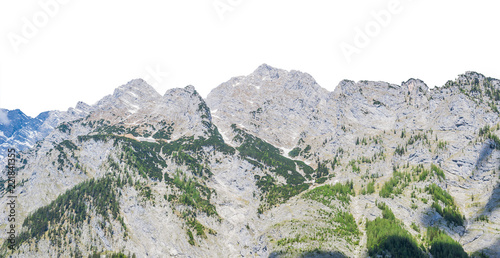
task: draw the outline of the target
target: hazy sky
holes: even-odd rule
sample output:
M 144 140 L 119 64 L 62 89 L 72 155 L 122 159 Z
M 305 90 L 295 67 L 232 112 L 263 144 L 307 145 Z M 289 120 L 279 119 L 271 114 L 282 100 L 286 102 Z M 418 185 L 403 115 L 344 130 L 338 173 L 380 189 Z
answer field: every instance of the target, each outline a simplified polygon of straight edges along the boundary
M 383 1 L 283 0 L 224 0 L 186 1 L 145 0 L 141 1 L 40 0 L 36 1 L 0 1 L 0 107 L 10 109 L 19 108 L 29 115 L 34 116 L 43 111 L 55 109 L 65 110 L 80 100 L 92 104 L 118 87 L 135 78 L 144 78 L 162 94 L 169 88 L 193 85 L 205 98 L 210 90 L 234 76 L 247 75 L 263 63 L 279 68 L 299 70 L 311 74 L 322 87 L 332 91 L 341 79 L 360 80 L 381 80 L 398 84 L 410 78 L 420 78 L 430 86 L 441 85 L 469 69 L 500 79 L 500 55 L 499 46 L 500 4 L 496 1 L 463 1 L 387 0 Z

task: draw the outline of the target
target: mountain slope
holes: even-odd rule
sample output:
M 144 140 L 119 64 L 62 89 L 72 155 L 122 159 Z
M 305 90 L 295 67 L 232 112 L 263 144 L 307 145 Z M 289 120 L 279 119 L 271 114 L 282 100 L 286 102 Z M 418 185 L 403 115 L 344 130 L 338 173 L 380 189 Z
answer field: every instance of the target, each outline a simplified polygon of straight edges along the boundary
M 56 111 L 48 111 L 40 113 L 37 117 L 33 118 L 26 116 L 21 110 L 8 110 L 2 109 L 0 112 L 6 113 L 6 121 L 2 121 L 0 124 L 0 163 L 3 167 L 5 163 L 4 159 L 6 156 L 5 154 L 9 148 L 14 148 L 18 151 L 22 151 L 31 148 L 39 141 L 43 139 L 61 122 L 74 120 L 86 115 L 91 111 L 90 106 L 80 101 L 75 108 L 69 108 L 66 112 Z
M 317 256 L 358 257 L 381 254 L 425 256 L 445 250 L 461 255 L 478 251 L 490 255 L 498 254 L 499 208 L 497 167 L 500 156 L 500 124 L 497 106 L 500 100 L 500 81 L 470 71 L 441 87 L 430 89 L 421 80 L 411 79 L 399 85 L 366 81 L 342 81 L 333 93 L 321 88 L 310 75 L 296 71 L 286 71 L 263 65 L 248 76 L 236 77 L 214 89 L 205 101 L 192 86 L 168 90 L 163 96 L 142 80 L 132 80 L 91 106 L 74 119 L 60 120 L 44 139 L 19 157 L 16 193 L 18 194 L 17 227 L 21 229 L 13 255 L 21 257 L 63 256 L 121 252 L 152 257 Z M 1 229 L 6 229 L 8 211 L 0 213 Z M 0 200 L 7 202 L 6 189 L 2 187 Z M 4 241 L 1 254 L 11 254 Z M 2 181 L 7 179 L 7 170 L 3 170 Z

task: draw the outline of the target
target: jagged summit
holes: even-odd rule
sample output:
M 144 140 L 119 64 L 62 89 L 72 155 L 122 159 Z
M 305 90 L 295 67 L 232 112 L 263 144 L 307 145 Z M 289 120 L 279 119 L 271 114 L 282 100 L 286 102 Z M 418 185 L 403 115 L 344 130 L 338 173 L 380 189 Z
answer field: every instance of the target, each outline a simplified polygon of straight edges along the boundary
M 442 87 L 430 89 L 421 79 L 409 79 L 399 85 L 380 81 L 341 81 L 333 92 L 323 89 L 309 74 L 294 70 L 288 71 L 263 64 L 250 74 L 232 78 L 212 90 L 205 101 L 192 85 L 167 90 L 162 96 L 142 79 L 131 80 L 91 106 L 81 102 L 64 112 L 54 111 L 42 113 L 35 119 L 23 116 L 21 111 L 12 111 L 13 124 L 0 130 L 0 156 L 10 146 L 25 147 L 18 164 L 17 187 L 16 233 L 21 232 L 14 254 L 3 245 L 0 256 L 38 257 L 111 255 L 115 252 L 134 253 L 139 257 L 237 257 L 309 256 L 313 255 L 359 257 L 412 253 L 414 257 L 433 255 L 442 240 L 453 245 L 442 248 L 464 255 L 462 247 L 470 254 L 477 251 L 493 256 L 499 253 L 498 229 L 500 220 L 498 174 L 500 155 L 500 81 L 469 71 Z M 428 227 L 439 227 L 435 241 L 430 241 Z M 0 186 L 0 202 L 7 203 L 5 189 Z M 7 221 L 8 212 L 0 212 L 0 221 Z M 0 239 L 7 239 L 7 230 L 0 230 Z M 8 174 L 3 170 L 0 182 L 5 182 Z M 388 242 L 396 235 L 405 241 Z
M 413 83 L 416 84 L 422 84 L 426 86 L 427 88 L 427 86 L 424 81 L 420 80 L 422 79 L 415 78 L 411 78 L 406 81 L 402 82 L 402 85 L 407 84 Z
M 113 94 L 106 96 L 97 102 L 93 107 L 95 110 L 99 110 L 103 111 L 122 110 L 119 112 L 124 112 L 135 113 L 144 106 L 157 100 L 162 97 L 155 89 L 142 79 L 135 79 L 119 87 L 114 90 Z
M 84 102 L 80 101 L 79 100 L 75 107 L 76 109 L 83 110 L 88 110 L 92 107 L 91 106 Z
M 36 116 L 36 118 L 42 121 L 46 120 L 50 115 L 51 111 L 44 111 L 46 112 L 42 112 Z
M 91 107 L 83 104 L 76 105 L 89 114 L 89 115 L 79 122 L 82 131 L 87 130 L 93 134 L 106 132 L 112 134 L 153 141 L 162 137 L 168 140 L 192 136 L 207 136 L 212 128 L 210 112 L 203 99 L 192 85 L 181 88 L 170 89 L 162 96 L 142 79 L 135 79 L 115 89 L 113 93 L 104 97 Z M 75 113 L 81 112 L 78 108 L 69 110 Z M 77 127 L 79 125 L 71 125 Z
M 209 94 L 217 94 L 218 90 L 234 88 L 247 91 L 256 90 L 258 95 L 261 94 L 265 94 L 269 92 L 280 92 L 284 90 L 296 90 L 300 91 L 305 90 L 305 94 L 310 93 L 306 91 L 321 91 L 325 89 L 321 88 L 310 74 L 294 70 L 289 71 L 272 67 L 266 64 L 262 64 L 252 73 L 246 76 L 235 77 L 213 89 Z
M 162 96 L 150 85 L 142 79 L 134 79 L 126 84 L 119 87 L 114 90 L 113 95 L 115 97 L 120 97 L 124 95 L 128 94 L 135 98 L 139 100 L 156 99 Z
M 460 76 L 465 76 L 471 78 L 482 78 L 480 79 L 486 78 L 483 74 L 473 71 L 467 71 L 463 74 L 459 75 Z
M 275 68 L 264 63 L 265 64 L 260 65 L 252 74 L 265 78 L 275 79 L 279 78 L 280 72 L 282 75 L 284 71 L 285 73 L 285 70 Z
M 252 73 L 246 76 L 235 77 L 215 88 L 208 94 L 207 103 L 213 112 L 213 118 L 219 128 L 223 131 L 230 131 L 232 123 L 240 124 L 245 127 L 259 131 L 258 135 L 277 145 L 290 147 L 298 138 L 303 129 L 310 121 L 307 114 L 314 110 L 320 110 L 319 107 L 326 104 L 328 96 L 328 91 L 317 84 L 315 80 L 308 74 L 297 71 L 288 71 L 274 68 L 264 63 Z M 292 118 L 302 117 L 301 121 Z M 270 128 L 263 131 L 257 128 Z
M 448 86 L 466 85 L 471 85 L 474 81 L 474 83 L 478 83 L 486 78 L 485 76 L 479 73 L 472 71 L 466 71 L 465 73 L 461 74 L 459 74 L 455 80 L 449 80 L 447 84 Z M 453 83 L 450 85 L 450 81 L 451 82 Z
M 20 109 L 16 109 L 12 110 L 2 109 L 2 112 L 6 113 L 6 117 L 8 121 L 8 123 L 0 123 L 0 129 L 6 136 L 10 137 L 14 132 L 31 123 L 37 123 L 39 122 L 23 113 Z
M 402 83 L 403 88 L 407 90 L 411 93 L 420 92 L 426 93 L 429 91 L 429 87 L 423 81 L 419 79 L 410 78 L 410 79 L 405 82 Z
M 195 87 L 192 85 L 187 85 L 189 86 L 185 86 L 184 89 L 188 91 L 193 93 L 196 92 Z

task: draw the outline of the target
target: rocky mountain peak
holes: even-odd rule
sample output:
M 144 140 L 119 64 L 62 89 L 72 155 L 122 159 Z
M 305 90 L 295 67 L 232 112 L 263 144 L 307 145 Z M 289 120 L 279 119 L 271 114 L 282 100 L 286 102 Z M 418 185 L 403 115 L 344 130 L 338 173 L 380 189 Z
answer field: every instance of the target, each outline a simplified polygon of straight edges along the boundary
M 350 80 L 344 79 L 335 87 L 334 92 L 333 90 L 334 95 L 342 95 L 340 94 L 346 95 L 350 95 L 351 93 L 356 91 L 358 87 L 354 81 Z
M 8 137 L 10 137 L 13 133 L 21 128 L 27 124 L 31 122 L 35 122 L 29 116 L 25 115 L 22 111 L 18 109 L 12 110 L 8 110 L 4 109 L 3 112 L 6 113 L 6 117 L 8 121 L 7 123 L 0 123 L 0 130 Z
M 222 84 L 210 92 L 207 98 L 207 104 L 213 112 L 213 117 L 221 131 L 231 131 L 230 127 L 232 123 L 240 124 L 258 135 L 279 146 L 290 146 L 296 142 L 303 127 L 309 124 L 308 120 L 317 118 L 306 118 L 309 112 L 317 112 L 320 105 L 326 105 L 329 92 L 317 84 L 311 75 L 296 70 L 288 71 L 274 68 L 264 63 L 252 73 L 247 76 L 236 77 Z M 290 117 L 305 117 L 300 121 L 288 121 Z M 283 134 L 284 127 L 291 134 Z M 271 128 L 264 131 L 258 128 Z
M 103 111 L 108 110 L 121 110 L 121 112 L 135 113 L 144 106 L 154 102 L 161 98 L 161 96 L 155 89 L 142 79 L 135 79 L 115 89 L 112 95 L 105 96 L 104 98 L 97 102 L 94 106 L 95 109 Z
M 264 64 L 247 76 L 234 77 L 213 90 L 205 101 L 192 85 L 170 89 L 162 96 L 141 79 L 132 80 L 91 106 L 81 102 L 66 112 L 52 111 L 42 113 L 34 120 L 18 110 L 8 112 L 13 123 L 8 129 L 0 128 L 0 154 L 14 144 L 28 149 L 19 161 L 17 190 L 19 207 L 17 220 L 20 224 L 18 248 L 12 251 L 0 247 L 0 256 L 95 256 L 97 250 L 109 255 L 113 252 L 135 253 L 139 256 L 265 257 L 286 256 L 320 256 L 359 257 L 407 253 L 412 257 L 441 256 L 433 252 L 441 245 L 436 239 L 444 237 L 450 248 L 462 254 L 452 257 L 467 257 L 462 248 L 470 254 L 482 252 L 494 256 L 499 253 L 498 229 L 500 214 L 498 181 L 500 120 L 498 108 L 500 101 L 500 81 L 474 72 L 467 72 L 443 87 L 430 90 L 420 79 L 410 79 L 398 85 L 380 81 L 341 81 L 332 93 L 320 87 L 311 75 L 295 70 L 287 71 Z M 384 242 L 395 236 L 403 236 L 407 244 Z M 6 203 L 5 188 L 0 187 L 0 201 Z M 7 221 L 8 212 L 0 213 L 0 221 Z M 16 126 L 13 136 L 3 135 Z M 4 169 L 0 182 L 5 182 L 7 173 Z M 0 239 L 7 239 L 7 231 L 2 231 Z M 433 241 L 428 232 L 439 234 Z
M 205 102 L 192 85 L 181 88 L 170 89 L 162 96 L 155 91 L 151 86 L 141 79 L 137 79 L 115 89 L 113 95 L 107 95 L 92 106 L 79 105 L 82 109 L 91 110 L 90 115 L 81 121 L 77 122 L 74 128 L 79 128 L 83 131 L 88 130 L 95 134 L 104 133 L 124 136 L 141 140 L 153 141 L 157 139 L 169 140 L 193 136 L 206 136 L 212 128 L 210 112 Z
M 429 91 L 429 88 L 422 80 L 418 79 L 411 78 L 405 82 L 402 83 L 403 88 L 409 92 L 412 93 L 421 92 L 425 94 L 426 93 Z
M 486 77 L 482 74 L 474 71 L 467 71 L 462 75 L 469 78 L 474 78 L 483 79 Z
M 81 101 L 78 101 L 78 102 L 75 108 L 79 110 L 85 111 L 89 111 L 91 108 L 91 106 Z
M 189 86 L 185 86 L 184 89 L 189 92 L 194 93 L 196 92 L 195 87 L 192 85 L 187 85 Z
M 135 79 L 133 80 L 132 80 L 126 84 L 119 87 L 114 90 L 113 96 L 118 97 L 120 97 L 126 94 L 132 95 L 133 97 L 140 98 L 159 98 L 161 95 L 151 86 L 145 81 L 142 79 Z
M 206 131 L 204 127 L 207 123 L 211 125 L 211 116 L 210 111 L 204 99 L 199 95 L 194 86 L 189 85 L 183 88 L 176 88 L 168 90 L 162 98 L 158 108 L 168 113 L 167 116 L 175 123 L 178 128 L 177 132 L 189 132 L 189 134 L 200 136 L 205 136 Z
M 36 116 L 38 117 L 35 117 L 41 121 L 45 121 L 50 115 L 51 111 L 47 111 L 43 112 Z
M 193 85 L 189 85 L 182 88 L 175 88 L 167 90 L 167 92 L 163 95 L 162 100 L 164 102 L 173 102 L 177 100 L 181 100 L 185 102 L 204 102 L 203 98 L 198 93 Z
M 84 114 L 88 114 L 93 111 L 94 108 L 91 106 L 81 101 L 79 101 L 75 107 L 76 108 L 70 107 L 67 111 L 67 113 L 73 116 L 80 116 Z
M 486 77 L 482 74 L 472 71 L 468 71 L 463 74 L 459 75 L 456 81 L 457 81 L 459 85 L 473 85 L 473 84 L 477 85 L 485 79 Z
M 275 79 L 279 78 L 280 74 L 284 72 L 284 70 L 278 69 L 268 65 L 264 63 L 265 64 L 260 65 L 253 73 L 255 75 L 259 77 L 266 78 Z
M 312 91 L 317 91 L 321 88 L 310 74 L 295 70 L 291 70 L 289 71 L 281 69 L 275 68 L 266 64 L 262 64 L 251 74 L 244 79 L 247 79 L 242 81 L 236 80 L 236 86 L 241 85 L 242 82 L 247 81 L 251 84 L 257 87 L 264 86 L 270 90 L 281 90 L 284 88 L 288 90 L 293 90 L 306 91 L 305 94 L 309 94 Z

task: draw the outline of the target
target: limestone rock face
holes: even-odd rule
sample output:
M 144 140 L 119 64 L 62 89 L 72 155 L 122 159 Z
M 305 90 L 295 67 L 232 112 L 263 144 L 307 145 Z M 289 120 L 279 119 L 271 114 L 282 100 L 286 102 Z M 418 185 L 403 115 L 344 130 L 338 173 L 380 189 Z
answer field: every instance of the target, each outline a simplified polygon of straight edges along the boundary
M 236 124 L 248 129 L 257 136 L 266 140 L 275 145 L 289 148 L 296 144 L 302 132 L 309 134 L 309 130 L 303 130 L 315 126 L 315 132 L 320 133 L 332 132 L 336 121 L 331 120 L 333 113 L 329 113 L 328 100 L 328 91 L 320 87 L 310 75 L 297 71 L 287 71 L 274 68 L 264 64 L 247 77 L 235 77 L 211 91 L 207 98 L 207 103 L 212 111 L 212 115 L 215 122 L 222 131 L 228 131 L 232 123 Z
M 500 211 L 499 207 L 500 125 L 498 106 L 500 99 L 500 81 L 474 72 L 467 72 L 443 86 L 431 89 L 420 79 L 410 79 L 398 85 L 384 82 L 344 80 L 331 92 L 321 87 L 310 75 L 297 71 L 287 71 L 263 64 L 248 76 L 235 77 L 213 89 L 205 101 L 192 86 L 170 89 L 163 96 L 141 79 L 132 80 L 91 106 L 82 102 L 64 112 L 50 111 L 31 119 L 18 110 L 2 110 L 11 122 L 0 124 L 0 145 L 3 154 L 10 145 L 23 151 L 18 157 L 16 225 L 21 232 L 31 232 L 19 238 L 20 243 L 14 253 L 2 246 L 0 256 L 43 257 L 118 253 L 134 253 L 139 257 L 229 257 L 330 256 L 367 257 L 367 222 L 383 215 L 377 204 L 385 203 L 417 243 L 425 243 L 425 227 L 437 226 L 462 245 L 466 252 L 483 252 L 493 257 L 499 253 Z M 434 202 L 449 209 L 456 209 L 464 222 L 457 224 L 435 208 Z M 0 212 L 0 239 L 6 239 L 9 211 L 3 208 Z M 450 195 L 451 201 L 438 200 L 428 188 L 435 185 Z M 336 194 L 337 183 L 350 188 L 345 199 Z M 7 188 L 0 186 L 0 202 L 7 203 Z M 4 185 L 7 180 L 7 169 L 3 169 L 0 178 Z M 40 218 L 40 214 L 47 214 L 49 222 Z M 366 190 L 371 182 L 374 192 Z
M 33 118 L 27 116 L 20 110 L 8 110 L 2 109 L 0 111 L 6 114 L 7 121 L 0 121 L 0 164 L 3 168 L 5 164 L 5 158 L 8 149 L 13 148 L 18 151 L 22 151 L 31 148 L 39 141 L 44 139 L 60 122 L 71 121 L 83 117 L 89 114 L 92 110 L 91 106 L 79 101 L 75 108 L 69 108 L 66 112 L 56 111 L 48 111 L 40 113 L 37 117 Z

